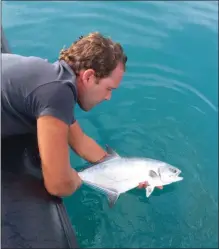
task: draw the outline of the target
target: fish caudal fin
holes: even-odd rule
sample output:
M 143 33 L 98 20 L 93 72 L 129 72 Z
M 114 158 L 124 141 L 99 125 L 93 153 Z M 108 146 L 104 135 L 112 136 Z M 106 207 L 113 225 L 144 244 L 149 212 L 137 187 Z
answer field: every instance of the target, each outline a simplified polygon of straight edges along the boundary
M 148 198 L 150 196 L 154 189 L 154 186 L 150 186 L 152 185 L 146 187 L 146 197 Z
M 112 191 L 111 193 L 111 191 L 107 193 L 108 204 L 111 209 L 113 206 L 114 206 L 116 202 L 119 197 L 119 193 L 115 192 Z
M 115 204 L 120 195 L 121 194 L 112 189 L 102 187 L 102 186 L 92 183 L 91 183 L 88 181 L 84 181 L 84 184 L 91 186 L 90 187 L 98 190 L 107 196 L 108 202 L 109 207 L 112 208 Z

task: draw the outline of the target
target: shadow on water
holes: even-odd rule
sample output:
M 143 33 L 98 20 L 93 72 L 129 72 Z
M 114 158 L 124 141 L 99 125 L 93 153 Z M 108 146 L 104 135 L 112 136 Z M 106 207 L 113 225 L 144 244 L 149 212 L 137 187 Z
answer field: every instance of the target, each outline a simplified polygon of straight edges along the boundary
M 98 233 L 98 229 L 101 225 L 102 221 L 103 209 L 101 203 L 107 200 L 103 200 L 104 196 L 100 193 L 94 191 L 83 185 L 74 195 L 64 200 L 71 220 L 74 227 L 76 223 L 76 234 L 81 248 L 86 247 L 89 245 L 89 247 L 95 247 L 94 239 Z M 78 211 L 76 212 L 72 212 L 72 208 Z M 76 222 L 79 221 L 81 222 Z

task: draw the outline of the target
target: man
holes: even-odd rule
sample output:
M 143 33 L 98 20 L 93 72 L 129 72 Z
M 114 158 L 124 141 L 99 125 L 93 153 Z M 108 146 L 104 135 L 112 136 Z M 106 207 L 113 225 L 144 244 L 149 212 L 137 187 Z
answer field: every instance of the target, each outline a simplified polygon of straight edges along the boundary
M 81 181 L 77 173 L 70 165 L 69 157 L 68 144 L 81 157 L 90 162 L 95 162 L 104 158 L 107 154 L 94 140 L 86 135 L 80 127 L 73 114 L 73 110 L 76 103 L 85 111 L 89 111 L 96 105 L 105 100 L 109 100 L 112 94 L 112 90 L 118 87 L 123 75 L 127 58 L 121 46 L 110 39 L 104 37 L 99 33 L 95 32 L 90 34 L 85 37 L 81 37 L 67 49 L 61 51 L 59 60 L 52 64 L 45 60 L 35 57 L 27 57 L 11 54 L 2 54 L 2 87 L 1 91 L 2 101 L 1 119 L 2 121 L 2 137 L 19 134 L 31 133 L 36 134 L 37 138 L 43 175 L 45 186 L 49 193 L 59 196 L 64 196 L 72 194 L 80 185 Z
M 31 133 L 37 136 L 38 145 L 44 182 L 46 189 L 51 195 L 62 196 L 72 195 L 81 184 L 81 180 L 76 171 L 71 167 L 69 157 L 68 144 L 81 157 L 90 162 L 96 162 L 101 160 L 108 154 L 94 140 L 83 132 L 74 116 L 73 111 L 76 103 L 85 111 L 89 111 L 95 106 L 105 100 L 110 100 L 113 89 L 118 88 L 126 68 L 126 64 L 127 58 L 120 44 L 114 42 L 110 39 L 103 36 L 99 32 L 95 32 L 80 38 L 76 41 L 67 49 L 61 51 L 59 59 L 54 63 L 50 63 L 43 59 L 36 57 L 27 57 L 19 55 L 7 54 L 2 54 L 2 87 L 1 91 L 2 105 L 1 113 L 2 127 L 2 137 L 12 136 L 11 135 Z

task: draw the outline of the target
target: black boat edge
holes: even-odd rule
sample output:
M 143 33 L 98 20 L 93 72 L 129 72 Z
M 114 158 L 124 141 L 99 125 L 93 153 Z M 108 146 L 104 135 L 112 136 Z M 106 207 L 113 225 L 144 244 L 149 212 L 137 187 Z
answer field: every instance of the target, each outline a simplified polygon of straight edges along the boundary
M 62 198 L 51 196 L 46 190 L 43 183 L 38 152 L 35 139 L 31 134 L 14 136 L 6 138 L 1 138 L 1 226 L 1 248 L 79 248 L 76 239 L 75 233 L 66 209 L 65 208 Z M 1 28 L 1 53 L 11 53 L 2 27 Z

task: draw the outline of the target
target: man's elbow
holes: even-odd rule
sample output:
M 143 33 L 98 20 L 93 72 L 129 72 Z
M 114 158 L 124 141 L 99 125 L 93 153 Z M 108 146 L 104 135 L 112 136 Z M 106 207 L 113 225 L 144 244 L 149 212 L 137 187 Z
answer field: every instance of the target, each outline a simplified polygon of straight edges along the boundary
M 67 181 L 62 181 L 51 183 L 50 181 L 49 183 L 45 181 L 45 187 L 49 194 L 50 194 L 54 196 L 60 197 L 64 197 L 72 195 L 78 188 L 79 186 L 70 180 L 65 180 Z

